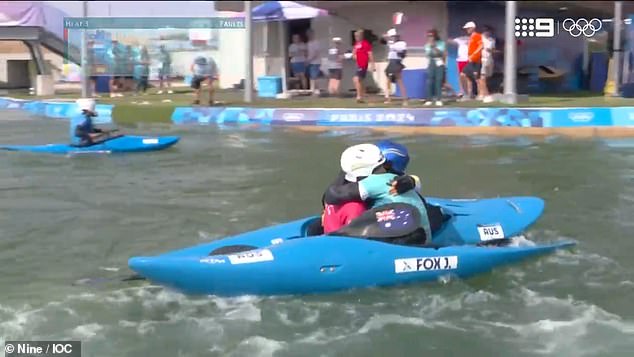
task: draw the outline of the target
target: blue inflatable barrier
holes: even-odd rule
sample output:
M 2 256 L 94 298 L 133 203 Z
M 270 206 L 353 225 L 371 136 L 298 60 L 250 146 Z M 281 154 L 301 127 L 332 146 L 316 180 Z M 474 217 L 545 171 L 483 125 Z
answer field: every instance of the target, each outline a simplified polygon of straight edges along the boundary
M 8 98 L 0 98 L 0 109 L 21 109 L 37 116 L 42 116 L 55 119 L 67 119 L 80 113 L 75 102 L 62 102 L 40 101 L 31 101 Z M 113 105 L 105 104 L 97 104 L 96 109 L 98 116 L 93 120 L 97 124 L 108 124 L 112 122 L 112 115 Z
M 25 104 L 29 103 L 31 101 L 26 100 L 10 98 L 0 98 L 0 109 L 21 109 L 23 108 Z

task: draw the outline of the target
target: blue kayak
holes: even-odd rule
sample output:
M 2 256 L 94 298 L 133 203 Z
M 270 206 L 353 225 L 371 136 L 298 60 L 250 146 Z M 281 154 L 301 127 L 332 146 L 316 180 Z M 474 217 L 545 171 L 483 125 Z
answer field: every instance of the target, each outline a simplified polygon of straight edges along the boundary
M 176 136 L 149 137 L 143 136 L 129 136 L 125 135 L 111 138 L 94 145 L 82 147 L 73 146 L 68 144 L 27 145 L 0 146 L 0 149 L 12 151 L 23 151 L 40 153 L 63 154 L 113 153 L 122 153 L 141 152 L 162 150 L 176 144 L 180 138 Z
M 449 245 L 474 244 L 516 236 L 521 234 L 534 224 L 543 213 L 545 204 L 542 199 L 535 197 L 509 197 L 485 199 L 447 199 L 426 197 L 428 204 L 440 206 L 446 218 L 440 229 L 433 234 L 433 242 L 438 245 Z M 307 226 L 319 217 L 313 216 L 278 225 L 267 227 L 218 240 L 201 245 L 202 249 L 213 250 L 235 245 L 246 245 L 258 248 L 281 242 L 290 238 L 307 235 Z M 185 255 L 199 252 L 199 247 L 191 248 L 172 252 L 167 254 Z
M 434 236 L 435 247 L 427 247 L 396 245 L 367 239 L 336 236 L 306 236 L 307 227 L 318 217 L 311 217 L 246 233 L 212 242 L 151 257 L 132 257 L 127 264 L 138 274 L 154 282 L 191 294 L 228 296 L 243 295 L 277 295 L 322 293 L 376 286 L 385 286 L 434 281 L 445 275 L 467 278 L 506 265 L 573 245 L 573 242 L 520 247 L 510 246 L 508 237 L 521 233 L 541 215 L 544 205 L 542 199 L 531 197 L 512 197 L 506 198 L 475 200 L 462 200 L 428 199 L 429 203 L 440 205 L 448 218 Z M 498 207 L 498 212 L 488 209 Z M 443 243 L 455 245 L 438 246 Z

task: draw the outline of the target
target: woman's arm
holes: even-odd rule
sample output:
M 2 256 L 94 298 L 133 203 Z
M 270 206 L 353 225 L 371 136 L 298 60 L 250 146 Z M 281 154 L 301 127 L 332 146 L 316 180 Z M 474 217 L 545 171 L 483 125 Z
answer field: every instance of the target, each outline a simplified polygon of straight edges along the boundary
M 358 183 L 353 183 L 345 182 L 341 184 L 335 182 L 329 186 L 324 195 L 323 200 L 326 204 L 339 205 L 349 202 L 356 201 L 362 201 Z

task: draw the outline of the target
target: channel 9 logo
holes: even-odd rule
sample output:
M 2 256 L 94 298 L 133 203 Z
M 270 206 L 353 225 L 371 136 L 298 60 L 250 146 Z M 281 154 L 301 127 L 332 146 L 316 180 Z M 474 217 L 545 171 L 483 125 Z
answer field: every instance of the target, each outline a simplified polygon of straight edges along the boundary
M 547 38 L 554 37 L 555 24 L 555 20 L 551 18 L 515 18 L 515 37 L 519 38 L 524 37 L 542 37 Z
M 555 34 L 555 27 L 559 31 L 560 22 L 556 21 L 552 18 L 515 18 L 515 38 L 522 38 L 531 37 L 552 38 Z M 576 38 L 581 36 L 592 37 L 602 29 L 602 20 L 595 18 L 589 20 L 584 18 L 575 19 L 567 18 L 561 22 L 561 28 L 571 36 Z

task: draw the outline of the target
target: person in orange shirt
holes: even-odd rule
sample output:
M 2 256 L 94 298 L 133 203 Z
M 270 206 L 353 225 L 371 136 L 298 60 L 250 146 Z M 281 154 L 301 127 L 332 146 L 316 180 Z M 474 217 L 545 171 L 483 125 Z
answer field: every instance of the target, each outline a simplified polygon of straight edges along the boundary
M 466 30 L 470 37 L 468 47 L 468 64 L 463 68 L 463 72 L 472 84 L 466 88 L 470 99 L 474 99 L 477 91 L 481 68 L 481 61 L 483 45 L 482 36 L 480 33 L 476 32 L 476 24 L 472 21 L 468 21 L 462 28 Z

